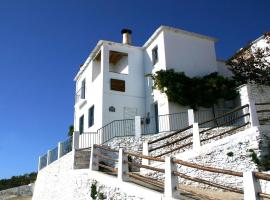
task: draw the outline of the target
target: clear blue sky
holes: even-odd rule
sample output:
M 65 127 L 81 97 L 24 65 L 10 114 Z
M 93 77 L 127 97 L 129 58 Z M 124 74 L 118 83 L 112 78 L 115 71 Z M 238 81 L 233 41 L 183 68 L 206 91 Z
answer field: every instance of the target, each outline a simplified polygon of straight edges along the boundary
M 167 25 L 219 38 L 216 48 L 218 58 L 225 59 L 232 55 L 235 51 L 250 41 L 258 37 L 263 33 L 270 30 L 269 0 L 234 0 L 214 1 L 199 0 L 195 1 L 168 0 L 164 1 L 154 0 L 119 1 L 115 0 L 34 0 L 0 0 L 0 135 L 0 179 L 36 170 L 37 166 L 38 156 L 56 145 L 59 140 L 65 139 L 69 125 L 73 123 L 74 86 L 73 79 L 81 64 L 86 59 L 98 40 L 103 39 L 121 42 L 120 30 L 125 26 L 133 30 L 133 40 L 135 45 L 142 45 L 159 25 Z

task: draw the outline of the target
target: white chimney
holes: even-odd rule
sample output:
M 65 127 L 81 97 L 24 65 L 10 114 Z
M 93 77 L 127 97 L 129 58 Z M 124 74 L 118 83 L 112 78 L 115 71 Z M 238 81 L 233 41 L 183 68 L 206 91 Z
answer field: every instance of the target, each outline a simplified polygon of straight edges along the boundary
M 128 29 L 122 29 L 121 34 L 122 32 L 123 39 L 122 43 L 124 44 L 128 44 L 131 45 L 132 38 L 131 37 L 132 31 Z

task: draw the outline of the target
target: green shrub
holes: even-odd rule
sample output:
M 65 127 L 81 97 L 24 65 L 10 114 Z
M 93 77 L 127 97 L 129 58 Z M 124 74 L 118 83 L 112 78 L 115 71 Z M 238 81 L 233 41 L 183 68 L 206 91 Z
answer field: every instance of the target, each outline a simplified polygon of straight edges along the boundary
M 234 156 L 234 153 L 233 152 L 229 152 L 228 151 L 227 156 L 232 157 Z
M 98 192 L 97 191 L 97 184 L 95 181 L 93 184 L 92 182 L 91 189 L 91 195 L 92 199 L 96 199 L 97 197 Z

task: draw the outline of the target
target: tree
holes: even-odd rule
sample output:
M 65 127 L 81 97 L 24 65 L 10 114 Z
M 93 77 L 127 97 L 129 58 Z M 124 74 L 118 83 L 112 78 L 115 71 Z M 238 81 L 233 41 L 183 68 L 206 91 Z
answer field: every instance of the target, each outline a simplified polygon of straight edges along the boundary
M 74 127 L 75 126 L 71 125 L 69 127 L 68 135 L 69 137 L 73 136 L 74 131 Z
M 228 68 L 232 71 L 234 80 L 238 83 L 237 84 L 255 83 L 263 85 L 270 85 L 270 32 L 263 35 L 264 36 L 257 41 L 249 44 L 249 45 L 238 52 L 231 58 L 225 63 L 231 67 Z M 260 45 L 257 43 L 260 42 Z
M 195 110 L 199 107 L 211 107 L 218 102 L 218 99 L 222 99 L 229 100 L 234 99 L 237 95 L 237 91 L 234 89 L 236 85 L 234 81 L 228 79 L 221 76 L 216 73 L 212 73 L 203 77 L 195 77 L 191 78 L 186 76 L 184 72 L 176 72 L 172 69 L 168 70 L 162 70 L 158 71 L 154 74 L 146 75 L 152 77 L 154 84 L 153 88 L 159 90 L 167 95 L 169 101 L 177 103 L 184 106 L 189 106 Z
M 26 174 L 19 176 L 13 176 L 9 179 L 1 179 L 0 182 L 0 191 L 3 190 L 11 188 L 16 187 L 23 185 L 29 185 L 27 184 L 35 182 L 37 174 L 36 172 L 31 172 L 33 173 Z

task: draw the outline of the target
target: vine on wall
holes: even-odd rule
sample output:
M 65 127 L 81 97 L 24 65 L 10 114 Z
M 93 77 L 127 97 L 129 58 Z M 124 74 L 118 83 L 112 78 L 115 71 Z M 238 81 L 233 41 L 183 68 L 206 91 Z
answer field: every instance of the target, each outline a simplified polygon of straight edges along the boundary
M 234 87 L 236 86 L 235 82 L 217 74 L 218 73 L 212 73 L 208 75 L 201 77 L 195 77 L 191 78 L 186 76 L 184 72 L 176 72 L 172 69 L 168 70 L 162 70 L 158 71 L 154 74 L 145 75 L 152 78 L 154 82 L 153 88 L 158 90 L 167 95 L 169 101 L 177 103 L 184 106 L 189 106 L 195 110 L 199 107 L 211 107 L 218 102 L 219 99 L 231 100 L 235 98 L 238 94 Z

